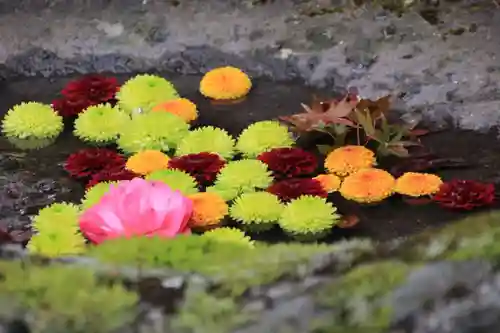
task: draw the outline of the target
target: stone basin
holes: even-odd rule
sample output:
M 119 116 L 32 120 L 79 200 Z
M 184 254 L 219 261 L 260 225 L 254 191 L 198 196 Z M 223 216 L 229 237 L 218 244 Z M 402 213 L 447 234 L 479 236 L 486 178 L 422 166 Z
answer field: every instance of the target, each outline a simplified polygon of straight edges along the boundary
M 357 87 L 363 97 L 376 98 L 390 93 L 398 97 L 394 109 L 407 117 L 420 118 L 433 129 L 448 129 L 425 138 L 423 143 L 441 157 L 461 157 L 475 164 L 473 168 L 443 171 L 443 178 L 464 178 L 496 183 L 499 178 L 497 126 L 500 120 L 499 101 L 500 12 L 496 1 L 404 2 L 410 6 L 399 13 L 401 2 L 379 2 L 383 6 L 363 4 L 356 8 L 343 1 L 151 1 L 39 1 L 21 0 L 17 2 L 0 1 L 0 57 L 0 113 L 23 100 L 49 102 L 69 79 L 85 73 L 99 72 L 117 76 L 122 80 L 138 72 L 162 73 L 203 110 L 199 122 L 223 127 L 235 135 L 251 122 L 297 112 L 313 93 L 328 95 L 342 94 L 348 87 Z M 237 266 L 229 263 L 214 274 L 193 274 L 164 268 L 146 269 L 132 265 L 105 264 L 87 257 L 48 259 L 30 257 L 17 246 L 3 246 L 0 274 L 6 276 L 32 269 L 25 279 L 41 276 L 55 294 L 74 299 L 73 283 L 50 278 L 50 266 L 57 266 L 62 276 L 75 269 L 89 270 L 99 278 L 95 284 L 104 289 L 112 279 L 140 295 L 140 305 L 131 312 L 118 308 L 117 325 L 109 325 L 113 308 L 102 305 L 102 325 L 82 324 L 86 331 L 105 332 L 267 333 L 304 332 L 478 333 L 499 331 L 500 291 L 498 268 L 499 211 L 493 210 L 475 214 L 450 213 L 433 207 L 409 206 L 392 202 L 376 207 L 350 207 L 362 220 L 353 230 L 338 230 L 321 249 L 284 244 L 281 235 L 272 233 L 261 236 L 264 241 L 278 244 L 247 258 L 252 264 Z M 5 141 L 0 141 L 0 218 L 2 227 L 23 230 L 38 209 L 54 201 L 77 201 L 83 193 L 83 186 L 70 180 L 60 166 L 66 156 L 83 145 L 66 132 L 56 144 L 36 152 L 20 152 Z M 209 69 L 228 64 L 239 67 L 251 75 L 256 87 L 245 101 L 237 105 L 213 105 L 196 93 L 200 76 Z M 55 306 L 45 313 L 43 301 L 29 308 L 35 316 L 17 312 L 17 304 L 25 311 L 29 289 L 16 289 L 20 304 L 0 302 L 0 321 L 6 332 L 57 332 L 54 322 L 72 317 Z M 0 300 L 7 301 L 14 291 L 0 283 Z

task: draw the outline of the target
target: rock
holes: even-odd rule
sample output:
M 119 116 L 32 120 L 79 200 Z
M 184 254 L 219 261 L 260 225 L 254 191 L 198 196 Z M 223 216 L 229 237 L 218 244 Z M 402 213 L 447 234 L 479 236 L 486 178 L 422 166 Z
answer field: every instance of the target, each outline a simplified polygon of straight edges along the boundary
M 425 120 L 438 122 L 450 116 L 460 127 L 488 129 L 500 124 L 500 119 L 487 112 L 475 112 L 473 117 L 461 112 L 462 104 L 498 103 L 500 72 L 495 70 L 500 54 L 497 37 L 489 32 L 495 30 L 499 22 L 494 1 L 480 1 L 471 12 L 469 2 L 460 0 L 451 2 L 381 1 L 379 7 L 364 1 L 355 1 L 355 7 L 349 1 L 234 1 L 229 4 L 220 0 L 181 2 L 151 0 L 147 1 L 129 0 L 126 6 L 121 2 L 90 0 L 74 6 L 59 1 L 49 4 L 23 0 L 14 3 L 2 1 L 0 29 L 13 32 L 12 38 L 3 40 L 0 46 L 0 77 L 4 78 L 20 75 L 38 75 L 49 76 L 96 71 L 121 73 L 154 70 L 184 73 L 199 73 L 222 64 L 230 63 L 247 71 L 254 77 L 268 77 L 279 80 L 301 79 L 314 86 L 339 91 L 355 85 L 364 97 L 379 97 L 386 93 L 405 94 L 404 105 L 407 112 L 417 109 L 424 110 Z M 293 57 L 284 57 L 281 48 L 289 49 Z M 21 26 L 20 22 L 30 22 L 29 27 Z M 461 27 L 461 34 L 452 33 Z M 448 106 L 434 108 L 435 104 Z M 315 65 L 308 66 L 312 58 Z M 52 26 L 57 21 L 57 30 Z

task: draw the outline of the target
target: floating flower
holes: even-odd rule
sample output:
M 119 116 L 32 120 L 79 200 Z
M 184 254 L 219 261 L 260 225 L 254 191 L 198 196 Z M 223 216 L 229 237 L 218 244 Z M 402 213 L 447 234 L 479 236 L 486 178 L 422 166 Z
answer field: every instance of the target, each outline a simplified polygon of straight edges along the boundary
M 142 74 L 134 77 L 125 82 L 119 89 L 116 95 L 120 108 L 129 113 L 134 113 L 140 110 L 143 112 L 149 112 L 154 107 L 160 103 L 179 98 L 179 95 L 172 83 L 161 77 L 148 74 Z
M 412 197 L 417 197 L 429 195 L 436 193 L 439 189 L 443 182 L 437 175 L 425 173 L 406 172 L 396 180 L 395 192 L 400 194 Z
M 156 150 L 146 150 L 137 153 L 130 157 L 129 158 L 126 163 L 126 169 L 131 171 L 137 174 L 144 175 L 150 174 L 155 171 L 166 169 L 169 167 L 169 162 L 170 158 L 165 154 L 160 151 Z
M 267 170 L 267 165 L 258 160 L 244 159 L 242 160 L 228 162 L 220 172 L 214 186 L 223 189 L 234 189 L 239 194 L 246 192 L 252 192 L 258 189 L 265 189 L 271 184 L 272 180 L 271 172 Z
M 337 191 L 340 187 L 342 181 L 341 178 L 333 174 L 321 174 L 313 178 L 315 180 L 319 182 L 325 191 L 329 193 Z
M 375 155 L 371 150 L 361 146 L 348 145 L 333 150 L 326 156 L 324 164 L 325 168 L 330 172 L 342 177 L 353 173 L 361 169 L 373 167 L 376 163 Z
M 297 239 L 307 241 L 316 240 L 325 236 L 329 233 L 333 226 L 337 224 L 340 220 L 341 216 L 336 213 L 337 209 L 331 203 L 327 202 L 325 198 L 314 196 L 305 195 L 293 200 L 286 205 L 281 215 L 279 222 L 280 227 L 288 234 Z
M 72 229 L 67 229 L 60 225 L 59 226 L 55 226 L 50 230 L 46 230 L 41 233 L 33 235 L 26 246 L 27 250 L 32 254 L 53 258 L 64 256 L 72 256 L 84 253 L 86 248 L 86 239 L 79 233 Z
M 63 88 L 62 93 L 63 97 L 55 100 L 52 102 L 52 106 L 61 117 L 70 117 L 75 116 L 89 107 L 97 104 L 112 102 L 119 87 L 118 84 L 117 79 L 113 77 L 107 77 L 97 74 L 90 74 L 70 82 Z
M 205 186 L 213 183 L 221 169 L 225 166 L 226 162 L 217 154 L 213 153 L 202 152 L 195 154 L 188 154 L 170 159 L 168 164 L 169 168 L 184 171 L 194 177 L 200 186 Z
M 112 182 L 126 180 L 131 180 L 140 176 L 128 170 L 124 169 L 124 167 L 113 168 L 105 169 L 93 175 L 88 183 L 87 182 L 86 188 L 88 189 L 97 184 L 103 182 Z
M 16 105 L 8 111 L 2 121 L 2 131 L 5 136 L 21 139 L 38 139 L 55 138 L 63 131 L 63 119 L 54 111 L 50 105 L 34 102 L 23 102 L 23 103 Z
M 214 69 L 206 73 L 203 77 L 200 83 L 200 93 L 206 97 L 217 100 L 230 100 L 242 98 L 248 94 L 252 86 L 252 83 L 248 75 L 239 69 L 234 67 L 227 66 Z
M 232 158 L 234 154 L 234 148 L 235 142 L 233 138 L 223 129 L 211 126 L 204 126 L 191 131 L 180 141 L 175 155 L 180 156 L 190 154 L 195 154 L 205 152 L 218 154 L 226 159 Z
M 201 237 L 219 242 L 224 242 L 233 244 L 246 246 L 252 248 L 255 246 L 254 242 L 242 231 L 238 229 L 234 228 L 225 227 L 223 228 L 219 228 L 208 231 L 204 233 Z
M 187 197 L 193 202 L 193 212 L 189 224 L 191 228 L 199 228 L 203 229 L 213 227 L 219 225 L 222 220 L 228 213 L 228 206 L 225 201 L 225 200 L 215 193 L 203 192 L 192 194 Z
M 69 101 L 75 104 L 81 103 L 79 104 L 97 105 L 97 104 L 109 102 L 115 98 L 115 95 L 119 88 L 117 79 L 113 77 L 108 77 L 97 74 L 88 74 L 76 80 L 70 81 L 61 91 L 62 95 Z
M 74 204 L 62 202 L 63 203 L 55 203 L 41 209 L 33 219 L 32 225 L 35 230 L 41 233 L 51 232 L 51 230 L 60 229 L 59 227 L 61 227 L 71 231 L 74 233 L 78 231 L 78 220 L 80 213 L 80 208 Z
M 244 193 L 236 199 L 230 209 L 230 217 L 240 223 L 243 228 L 249 231 L 257 232 L 271 229 L 276 224 L 282 213 L 284 206 L 276 196 L 270 193 L 264 192 L 251 192 L 247 193 Z
M 391 174 L 384 170 L 373 168 L 364 169 L 350 175 L 345 178 L 342 183 L 339 190 L 342 196 L 347 199 L 362 203 L 372 203 L 381 201 L 393 194 L 396 181 Z
M 182 194 L 187 195 L 193 194 L 198 192 L 197 184 L 194 178 L 188 174 L 182 171 L 173 169 L 168 169 L 162 170 L 155 171 L 146 176 L 146 180 L 155 181 L 159 181 L 169 186 L 173 190 L 179 190 Z
M 273 172 L 273 176 L 278 179 L 287 178 L 292 178 L 302 176 L 306 176 L 314 173 L 318 166 L 318 161 L 315 155 L 300 148 L 288 148 L 276 148 L 260 154 L 257 159 L 267 164 L 268 168 Z
M 281 148 L 293 146 L 294 141 L 286 126 L 283 125 L 277 121 L 266 120 L 257 122 L 250 125 L 245 129 L 241 133 L 236 144 L 236 149 L 249 158 L 255 158 L 260 154 L 275 148 Z
M 459 210 L 471 210 L 479 207 L 488 206 L 494 203 L 495 199 L 495 186 L 492 184 L 484 183 L 468 180 L 452 180 L 441 185 L 439 191 L 431 198 L 441 206 L 445 208 Z
M 96 144 L 108 144 L 114 142 L 118 137 L 122 129 L 128 126 L 128 123 L 131 121 L 129 115 L 120 110 L 116 107 L 111 106 L 111 104 L 101 104 L 92 106 L 91 106 L 79 114 L 74 123 L 74 135 L 84 141 Z
M 37 138 L 22 139 L 11 137 L 6 137 L 7 141 L 18 149 L 23 150 L 36 150 L 41 149 L 47 147 L 55 142 L 57 138 L 35 139 Z
M 122 129 L 119 139 L 117 141 L 119 148 L 126 153 L 133 154 L 145 150 L 153 150 L 168 151 L 175 148 L 180 140 L 189 133 L 189 125 L 180 118 L 170 113 L 162 112 L 156 112 L 152 113 L 142 114 L 135 115 L 127 127 Z
M 220 185 L 219 186 L 213 185 L 215 186 L 211 186 L 207 187 L 205 191 L 208 193 L 215 193 L 226 201 L 230 201 L 237 197 L 240 193 L 240 189 L 239 188 L 231 187 L 226 188 Z
M 111 182 L 103 181 L 105 182 L 100 182 L 94 185 L 87 189 L 83 198 L 81 204 L 82 209 L 87 209 L 99 202 L 102 197 L 110 190 L 111 186 L 118 184 L 118 181 Z
M 109 192 L 105 194 L 97 204 L 84 211 L 80 218 L 80 230 L 92 242 L 98 244 L 106 240 L 120 237 L 143 236 L 156 236 L 168 238 L 172 238 L 179 234 L 189 233 L 188 221 L 192 213 L 192 202 L 178 192 L 173 190 L 167 185 L 160 182 L 143 180 L 139 177 L 129 181 L 122 181 L 117 185 L 112 187 Z
M 152 108 L 152 112 L 168 112 L 173 114 L 181 118 L 188 123 L 193 121 L 198 118 L 198 113 L 196 104 L 185 98 L 176 98 L 178 99 L 173 99 L 159 104 Z
M 326 198 L 328 195 L 327 191 L 323 188 L 320 182 L 316 180 L 308 178 L 294 178 L 290 179 L 279 181 L 270 186 L 266 191 L 279 197 L 283 202 L 287 202 L 294 199 L 298 198 L 303 195 L 316 196 Z
M 65 97 L 53 100 L 51 104 L 53 108 L 60 116 L 65 117 L 71 117 L 75 116 L 92 105 L 89 101 L 85 100 L 77 100 L 73 101 Z
M 103 148 L 85 148 L 87 149 L 82 149 L 70 155 L 67 159 L 64 166 L 65 170 L 73 177 L 78 179 L 90 177 L 105 170 L 112 169 L 121 168 L 125 165 L 126 159 L 112 150 Z

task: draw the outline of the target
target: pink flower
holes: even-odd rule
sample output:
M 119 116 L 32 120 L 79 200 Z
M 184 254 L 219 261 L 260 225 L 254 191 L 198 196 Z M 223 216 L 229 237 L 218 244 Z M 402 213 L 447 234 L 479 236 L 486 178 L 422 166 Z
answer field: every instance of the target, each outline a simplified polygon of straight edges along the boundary
M 192 213 L 192 201 L 178 191 L 174 191 L 167 185 L 162 182 L 145 180 L 141 178 L 121 181 L 112 187 L 101 199 L 99 203 L 84 211 L 80 219 L 80 231 L 92 242 L 98 244 L 106 240 L 119 237 L 142 236 L 156 236 L 168 238 L 174 237 L 178 234 L 190 233 L 188 221 Z

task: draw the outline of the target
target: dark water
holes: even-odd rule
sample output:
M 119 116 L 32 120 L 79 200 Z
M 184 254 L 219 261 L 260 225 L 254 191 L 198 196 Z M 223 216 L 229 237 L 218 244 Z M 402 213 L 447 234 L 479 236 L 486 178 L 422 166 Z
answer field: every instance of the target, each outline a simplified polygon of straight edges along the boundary
M 62 164 L 70 153 L 86 146 L 72 135 L 70 125 L 54 144 L 40 150 L 30 151 L 22 151 L 13 146 L 4 138 L 0 136 L 0 220 L 0 226 L 8 226 L 12 228 L 21 228 L 29 222 L 29 216 L 35 214 L 41 208 L 53 202 L 62 200 L 78 202 L 83 194 L 83 185 L 70 179 L 62 168 Z M 301 108 L 300 103 L 309 103 L 313 91 L 298 84 L 279 84 L 266 81 L 257 81 L 248 97 L 240 103 L 231 105 L 215 105 L 198 93 L 200 77 L 194 76 L 172 77 L 164 76 L 174 83 L 180 94 L 196 103 L 199 111 L 198 125 L 210 125 L 222 127 L 235 136 L 248 125 L 256 121 L 273 118 L 279 115 L 300 112 Z M 8 82 L 0 86 L 0 118 L 11 107 L 21 102 L 34 101 L 49 103 L 58 96 L 61 89 L 72 77 L 65 78 L 32 78 Z M 125 81 L 129 76 L 119 76 L 120 81 Z
M 37 213 L 39 209 L 55 201 L 70 201 L 77 202 L 83 197 L 83 185 L 70 179 L 61 166 L 68 155 L 86 146 L 72 135 L 70 125 L 66 130 L 52 146 L 36 151 L 21 151 L 13 146 L 4 138 L 0 138 L 0 227 L 19 229 L 29 226 L 30 216 Z M 245 100 L 238 104 L 226 105 L 215 105 L 198 93 L 199 77 L 166 77 L 173 81 L 182 96 L 190 99 L 197 104 L 200 115 L 197 125 L 211 125 L 224 128 L 233 135 L 237 135 L 247 126 L 256 121 L 274 118 L 279 115 L 302 112 L 300 103 L 309 103 L 314 91 L 298 84 L 282 84 L 263 81 L 256 81 L 253 90 Z M 333 241 L 345 237 L 361 236 L 382 240 L 414 234 L 430 227 L 443 225 L 464 217 L 464 213 L 448 212 L 434 205 L 411 206 L 394 197 L 377 206 L 369 207 L 360 206 L 344 200 L 337 195 L 331 197 L 342 214 L 354 214 L 360 217 L 361 221 L 355 228 L 347 230 L 335 229 L 326 241 Z M 500 182 L 500 156 L 497 151 L 500 144 L 495 133 L 481 134 L 468 131 L 451 130 L 431 135 L 423 140 L 428 150 L 444 158 L 463 158 L 471 164 L 471 168 L 460 170 L 445 170 L 438 173 L 446 180 L 456 178 Z M 59 91 L 72 78 L 31 78 L 7 83 L 0 87 L 0 111 L 2 115 L 12 106 L 24 101 L 37 101 L 49 103 L 58 96 Z M 258 236 L 267 241 L 284 241 L 288 240 L 278 229 Z M 120 80 L 125 80 L 127 76 L 121 76 Z

